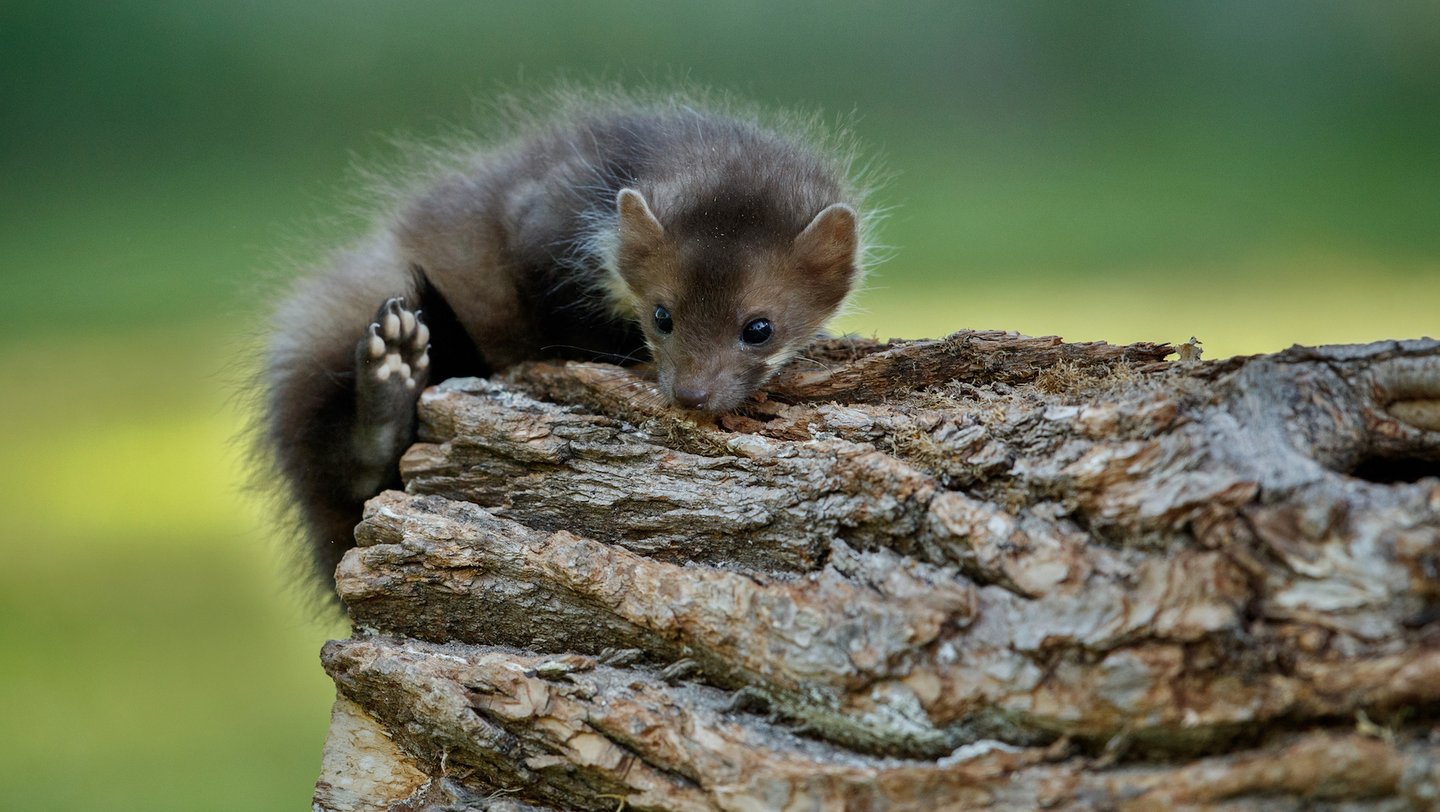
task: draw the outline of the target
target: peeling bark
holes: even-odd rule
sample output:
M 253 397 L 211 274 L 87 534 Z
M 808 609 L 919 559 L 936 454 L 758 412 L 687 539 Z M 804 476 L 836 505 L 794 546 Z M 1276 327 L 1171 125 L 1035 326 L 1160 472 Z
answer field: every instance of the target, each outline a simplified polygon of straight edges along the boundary
M 1440 342 L 1425 340 L 1314 348 L 1215 362 L 1165 362 L 1168 345 L 1072 344 L 991 332 L 964 332 L 936 342 L 821 341 L 742 413 L 708 419 L 667 409 L 636 372 L 596 364 L 526 364 L 492 380 L 450 380 L 421 396 L 421 439 L 401 461 L 406 490 L 373 499 L 336 582 L 358 631 L 323 655 L 340 693 L 317 809 L 654 809 L 1265 808 L 1440 808 Z M 362 777 L 357 752 L 385 767 Z

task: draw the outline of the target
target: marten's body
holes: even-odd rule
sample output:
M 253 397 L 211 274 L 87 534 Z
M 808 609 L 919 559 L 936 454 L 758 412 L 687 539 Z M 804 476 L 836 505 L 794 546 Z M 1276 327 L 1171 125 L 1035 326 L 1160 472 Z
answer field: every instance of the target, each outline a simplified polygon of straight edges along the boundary
M 463 375 L 483 375 L 527 359 L 654 360 L 662 393 L 681 407 L 712 412 L 733 410 L 813 336 L 852 290 L 860 274 L 857 200 L 840 161 L 821 149 L 746 121 L 670 105 L 578 114 L 557 125 L 534 129 L 507 147 L 483 153 L 413 197 L 367 240 L 337 255 L 328 268 L 308 278 L 279 308 L 266 361 L 265 443 L 310 540 L 317 565 L 328 575 L 352 541 L 363 500 L 398 482 L 397 458 L 414 437 L 415 401 L 425 383 Z

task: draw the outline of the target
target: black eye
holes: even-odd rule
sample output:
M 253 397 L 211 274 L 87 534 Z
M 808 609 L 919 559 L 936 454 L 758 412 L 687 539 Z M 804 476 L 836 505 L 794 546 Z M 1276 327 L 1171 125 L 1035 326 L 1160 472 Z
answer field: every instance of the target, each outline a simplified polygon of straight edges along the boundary
M 664 334 L 670 334 L 673 330 L 673 323 L 671 315 L 665 307 L 661 306 L 657 306 L 654 312 L 654 321 L 657 329 Z
M 764 344 L 771 336 L 773 332 L 773 327 L 767 319 L 754 319 L 742 329 L 742 340 L 746 343 L 752 345 Z

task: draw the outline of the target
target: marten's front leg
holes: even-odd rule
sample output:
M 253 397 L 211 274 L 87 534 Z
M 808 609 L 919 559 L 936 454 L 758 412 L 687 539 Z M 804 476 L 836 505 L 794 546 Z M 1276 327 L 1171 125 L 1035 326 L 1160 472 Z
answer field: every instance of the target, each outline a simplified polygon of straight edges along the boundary
M 416 403 L 429 375 L 429 330 L 418 311 L 409 310 L 404 298 L 392 298 L 383 303 L 355 347 L 356 396 L 356 415 L 351 438 L 354 466 L 349 479 L 353 498 L 362 500 L 374 495 L 392 475 L 401 454 L 413 442 L 416 422 Z

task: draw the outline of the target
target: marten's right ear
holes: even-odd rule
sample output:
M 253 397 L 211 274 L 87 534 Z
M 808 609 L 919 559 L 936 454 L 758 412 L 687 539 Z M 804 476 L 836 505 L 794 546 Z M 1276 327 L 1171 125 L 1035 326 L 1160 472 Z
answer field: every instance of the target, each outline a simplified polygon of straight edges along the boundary
M 797 252 L 813 264 L 826 267 L 845 266 L 854 262 L 859 240 L 857 216 L 854 210 L 841 202 L 827 207 L 815 216 L 794 242 Z
M 622 275 L 632 271 L 650 254 L 658 248 L 664 236 L 664 229 L 639 191 L 629 188 L 622 188 L 617 195 L 618 225 L 618 262 Z
M 811 283 L 830 306 L 836 305 L 846 296 L 855 280 L 859 239 L 858 217 L 854 209 L 842 203 L 835 203 L 819 212 L 794 241 L 794 251 L 810 275 Z

